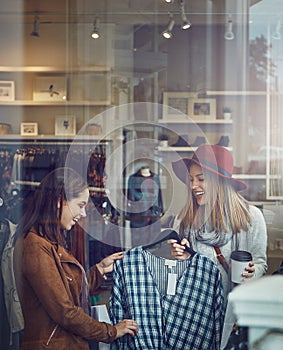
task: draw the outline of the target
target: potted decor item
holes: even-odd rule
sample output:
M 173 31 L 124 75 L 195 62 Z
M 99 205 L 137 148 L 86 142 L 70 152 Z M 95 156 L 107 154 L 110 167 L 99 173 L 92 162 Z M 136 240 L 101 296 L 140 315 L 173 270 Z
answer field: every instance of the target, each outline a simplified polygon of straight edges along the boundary
M 168 147 L 168 142 L 169 138 L 168 135 L 164 134 L 161 134 L 159 137 L 159 146 L 162 147 Z
M 86 134 L 93 136 L 94 135 L 99 135 L 101 132 L 101 126 L 99 124 L 95 123 L 91 123 L 93 122 L 86 124 Z
M 224 107 L 223 110 L 223 114 L 224 120 L 231 120 L 232 109 L 229 107 Z

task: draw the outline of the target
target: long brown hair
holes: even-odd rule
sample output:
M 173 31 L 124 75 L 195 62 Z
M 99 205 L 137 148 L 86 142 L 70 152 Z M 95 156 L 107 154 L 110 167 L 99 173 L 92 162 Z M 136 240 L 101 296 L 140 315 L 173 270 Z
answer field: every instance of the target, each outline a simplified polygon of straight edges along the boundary
M 64 201 L 69 201 L 77 197 L 87 188 L 87 184 L 77 172 L 70 168 L 57 168 L 48 174 L 41 182 L 39 186 L 36 190 L 28 208 L 25 211 L 18 225 L 15 237 L 16 240 L 20 235 L 26 237 L 32 228 L 35 232 L 35 233 L 59 244 L 63 244 L 64 240 L 60 223 L 62 213 L 62 209 Z
M 179 216 L 181 220 L 181 228 L 184 229 L 188 227 L 192 227 L 199 228 L 206 223 L 216 232 L 227 232 L 231 230 L 233 234 L 241 231 L 242 230 L 247 231 L 250 223 L 251 225 L 251 217 L 248 208 L 248 203 L 246 199 L 236 191 L 228 180 L 211 172 L 202 169 L 205 182 L 205 189 L 206 201 L 205 205 L 199 206 L 190 189 L 188 193 L 188 199 L 186 204 Z

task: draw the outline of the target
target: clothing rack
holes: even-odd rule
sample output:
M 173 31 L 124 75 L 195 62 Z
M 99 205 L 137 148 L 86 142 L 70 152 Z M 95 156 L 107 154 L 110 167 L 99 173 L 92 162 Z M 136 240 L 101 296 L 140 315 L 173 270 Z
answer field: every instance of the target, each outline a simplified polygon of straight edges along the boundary
M 51 136 L 43 139 L 40 137 L 33 139 L 24 137 L 20 138 L 10 136 L 12 137 L 0 137 L 0 170 L 6 167 L 8 165 L 2 163 L 4 159 L 6 163 L 10 162 L 10 166 L 15 160 L 15 156 L 19 156 L 21 162 L 23 156 L 25 158 L 27 167 L 33 170 L 36 168 L 57 167 L 62 165 L 63 166 L 68 152 L 71 152 L 75 156 L 87 155 L 88 156 L 97 155 L 96 160 L 100 161 L 100 158 L 106 156 L 107 150 L 110 146 L 112 140 L 96 140 L 92 138 L 86 137 L 75 139 L 60 139 Z M 32 181 L 34 179 L 18 177 L 14 180 L 23 181 Z M 49 157 L 54 156 L 54 164 L 50 164 L 51 159 L 42 159 L 45 157 Z
M 105 191 L 103 179 L 106 158 L 111 146 L 111 140 L 96 140 L 87 136 L 73 140 L 74 139 L 58 139 L 58 137 L 51 136 L 47 138 L 35 137 L 35 139 L 28 137 L 19 138 L 17 135 L 0 136 L 0 197 L 3 203 L 0 214 L 2 218 L 9 218 L 17 212 L 16 219 L 13 217 L 15 223 L 21 213 L 22 200 L 37 188 L 44 176 L 57 167 L 65 166 L 65 162 L 68 154 L 71 154 L 74 165 L 81 169 L 81 160 L 88 162 L 85 171 L 91 192 L 91 196 L 105 196 Z

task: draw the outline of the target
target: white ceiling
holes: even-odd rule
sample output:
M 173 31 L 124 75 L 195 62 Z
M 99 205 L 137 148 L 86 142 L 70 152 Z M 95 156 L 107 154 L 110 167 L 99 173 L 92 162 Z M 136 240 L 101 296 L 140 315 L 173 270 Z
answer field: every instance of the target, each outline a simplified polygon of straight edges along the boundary
M 169 13 L 179 17 L 180 13 L 180 0 L 175 0 L 173 4 L 169 4 L 162 0 L 76 0 L 1 0 L 0 17 L 0 21 L 21 21 L 25 23 L 32 23 L 35 14 L 39 15 L 41 22 L 56 23 L 76 22 L 85 23 L 92 23 L 95 16 L 100 17 L 101 22 L 107 23 L 124 24 L 163 24 L 168 21 L 168 17 Z M 228 13 L 237 12 L 237 6 L 238 0 L 183 0 L 185 5 L 185 11 L 191 22 L 195 24 L 214 23 L 224 23 Z M 263 0 L 249 0 L 250 6 Z

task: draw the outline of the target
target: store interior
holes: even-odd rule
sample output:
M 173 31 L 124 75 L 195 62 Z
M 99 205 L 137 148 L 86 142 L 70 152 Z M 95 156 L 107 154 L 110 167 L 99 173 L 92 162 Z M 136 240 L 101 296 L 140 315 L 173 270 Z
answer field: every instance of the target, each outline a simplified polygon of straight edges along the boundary
M 178 159 L 190 157 L 199 145 L 205 143 L 225 146 L 232 152 L 234 159 L 233 177 L 248 184 L 242 195 L 261 210 L 266 221 L 268 236 L 267 252 L 269 276 L 279 267 L 283 258 L 283 117 L 283 54 L 283 4 L 281 0 L 183 0 L 168 1 L 162 0 L 107 0 L 103 1 L 83 0 L 2 0 L 0 12 L 0 161 L 0 207 L 1 219 L 8 219 L 17 224 L 21 216 L 25 200 L 50 170 L 65 165 L 82 170 L 89 183 L 90 201 L 87 218 L 70 236 L 74 256 L 86 267 L 96 263 L 107 254 L 154 241 L 164 221 L 180 212 L 186 202 L 185 187 L 174 175 L 171 164 Z M 131 234 L 134 216 L 129 214 L 128 207 L 132 176 L 146 168 L 158 177 L 160 187 L 154 222 L 148 236 L 136 240 Z M 108 280 L 101 293 L 103 301 L 112 285 Z

